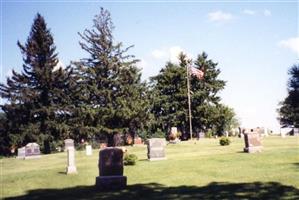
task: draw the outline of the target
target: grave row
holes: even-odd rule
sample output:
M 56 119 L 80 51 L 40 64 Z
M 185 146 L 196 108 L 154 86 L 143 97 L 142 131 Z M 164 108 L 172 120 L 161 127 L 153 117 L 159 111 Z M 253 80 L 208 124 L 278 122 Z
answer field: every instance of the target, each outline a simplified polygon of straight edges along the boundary
M 99 175 L 96 179 L 96 187 L 102 190 L 109 189 L 120 189 L 126 187 L 127 183 L 127 177 L 123 175 L 123 149 L 118 148 L 114 147 L 107 147 L 100 150 L 99 155 L 99 160 L 98 165 L 99 171 Z M 166 156 L 165 152 L 166 140 L 159 138 L 153 138 L 148 140 L 147 145 L 147 156 L 149 161 L 165 160 Z M 261 152 L 262 148 L 261 142 L 261 138 L 259 134 L 252 132 L 244 136 L 245 145 L 244 152 L 252 153 L 257 152 Z M 75 163 L 75 154 L 74 141 L 71 139 L 65 139 L 65 148 L 67 152 L 67 163 L 66 174 L 72 174 L 77 173 L 77 169 Z M 29 143 L 18 151 L 18 158 L 35 158 L 40 157 L 39 145 L 35 143 Z M 86 145 L 86 155 L 92 155 L 92 149 L 91 145 Z

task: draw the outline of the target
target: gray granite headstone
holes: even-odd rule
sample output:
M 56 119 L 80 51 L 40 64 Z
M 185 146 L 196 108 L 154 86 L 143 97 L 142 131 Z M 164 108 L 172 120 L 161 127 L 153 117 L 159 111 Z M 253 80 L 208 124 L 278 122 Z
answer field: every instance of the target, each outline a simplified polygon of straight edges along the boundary
M 121 189 L 126 187 L 127 183 L 127 177 L 123 175 L 123 152 L 121 149 L 117 148 L 110 147 L 99 151 L 99 161 L 98 165 L 99 169 L 99 175 L 96 179 L 96 187 L 101 190 L 106 190 Z
M 36 143 L 28 143 L 25 147 L 25 159 L 40 158 L 40 146 Z
M 253 132 L 249 132 L 251 133 L 245 133 L 244 136 L 245 145 L 244 152 L 253 153 L 257 152 L 261 152 L 262 151 L 262 147 L 260 134 Z
M 200 133 L 199 131 L 199 138 L 205 138 L 205 133 L 201 131 Z
M 147 147 L 148 152 L 147 155 L 149 160 L 151 161 L 160 160 L 164 160 L 166 159 L 165 154 L 165 149 L 166 143 L 165 139 L 159 138 L 153 138 L 148 140 Z

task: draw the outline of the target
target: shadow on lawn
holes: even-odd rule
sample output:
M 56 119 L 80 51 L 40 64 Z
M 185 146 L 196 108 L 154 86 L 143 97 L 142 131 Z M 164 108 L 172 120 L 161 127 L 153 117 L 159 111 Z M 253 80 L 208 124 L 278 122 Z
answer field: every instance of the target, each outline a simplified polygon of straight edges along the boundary
M 299 167 L 299 163 L 292 163 L 296 166 Z
M 156 183 L 129 185 L 126 189 L 119 191 L 112 191 L 100 192 L 93 186 L 79 186 L 71 188 L 57 189 L 40 189 L 28 191 L 28 193 L 22 196 L 6 198 L 5 200 L 19 200 L 28 199 L 32 200 L 43 199 L 63 200 L 68 199 L 86 200 L 105 199 L 109 200 L 114 199 L 151 199 L 155 200 L 162 199 L 178 199 L 182 200 L 199 199 L 205 200 L 210 199 L 269 199 L 273 200 L 284 199 L 299 199 L 299 190 L 295 187 L 283 185 L 276 182 L 270 182 L 264 183 L 260 182 L 246 183 L 229 183 L 213 182 L 208 185 L 202 187 L 192 186 L 182 186 L 168 187 Z

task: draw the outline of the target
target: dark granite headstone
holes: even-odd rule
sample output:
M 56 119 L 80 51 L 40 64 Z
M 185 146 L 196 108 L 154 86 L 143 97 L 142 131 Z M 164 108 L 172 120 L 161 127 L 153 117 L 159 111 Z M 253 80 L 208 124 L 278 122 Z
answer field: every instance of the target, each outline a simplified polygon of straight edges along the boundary
M 149 139 L 148 142 L 147 146 L 148 154 L 147 153 L 148 158 L 150 161 L 159 160 L 164 160 L 166 159 L 165 154 L 165 147 L 166 143 L 165 139 L 159 138 L 151 138 L 153 139 Z
M 244 138 L 245 144 L 244 152 L 253 153 L 257 152 L 261 152 L 262 151 L 262 147 L 260 134 L 253 132 L 248 133 L 244 134 Z
M 121 149 L 117 148 L 106 148 L 102 150 L 101 150 L 99 154 L 100 154 L 99 157 L 100 159 L 98 164 L 99 168 L 99 172 L 100 176 L 108 176 L 123 175 L 123 152 Z
M 127 181 L 127 177 L 123 175 L 123 152 L 122 150 L 118 148 L 109 147 L 99 151 L 99 162 L 98 164 L 100 176 L 96 177 L 96 187 L 102 190 L 117 189 L 121 189 L 125 187 L 126 187 Z

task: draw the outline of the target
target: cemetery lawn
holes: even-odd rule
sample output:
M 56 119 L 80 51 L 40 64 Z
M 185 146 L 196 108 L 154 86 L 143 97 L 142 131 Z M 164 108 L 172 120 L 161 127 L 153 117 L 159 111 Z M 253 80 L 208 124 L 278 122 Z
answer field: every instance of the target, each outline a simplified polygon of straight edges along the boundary
M 102 192 L 95 189 L 95 178 L 98 174 L 98 150 L 94 150 L 92 156 L 86 156 L 84 151 L 76 151 L 76 162 L 78 175 L 65 175 L 66 161 L 66 152 L 47 155 L 42 155 L 41 159 L 29 160 L 20 160 L 13 158 L 0 159 L 1 165 L 1 199 L 77 199 L 83 200 L 106 199 L 212 199 L 299 199 L 299 137 L 287 137 L 283 139 L 277 136 L 273 136 L 262 139 L 263 147 L 263 153 L 250 154 L 242 152 L 244 144 L 243 139 L 233 138 L 230 146 L 219 146 L 219 139 L 202 139 L 198 141 L 190 141 L 167 145 L 166 150 L 167 160 L 148 162 L 146 155 L 147 151 L 146 146 L 127 147 L 129 153 L 135 153 L 139 159 L 136 166 L 125 166 L 124 173 L 128 180 L 128 185 L 126 189 L 119 191 L 110 191 Z

